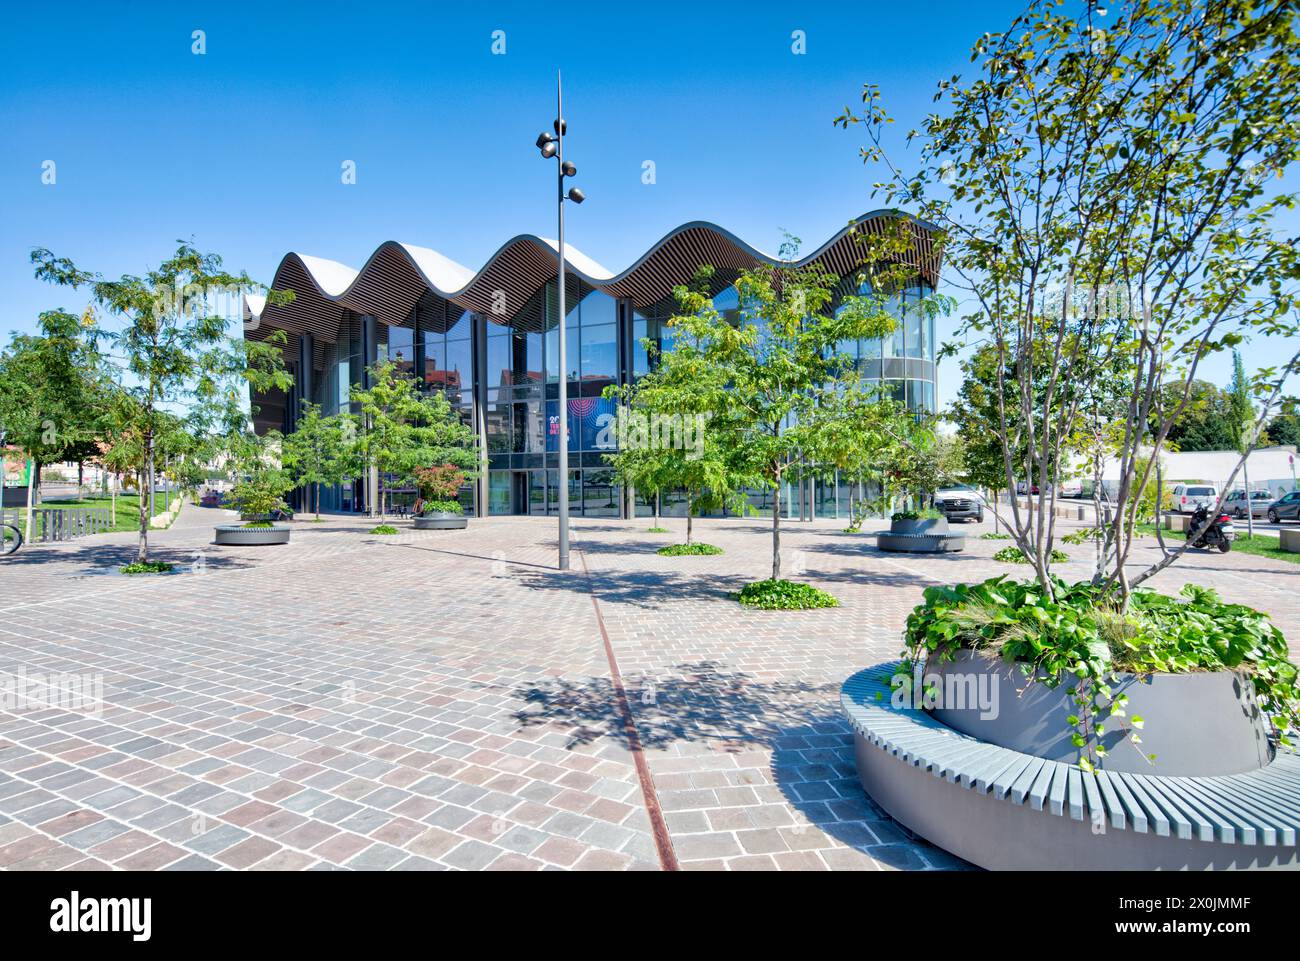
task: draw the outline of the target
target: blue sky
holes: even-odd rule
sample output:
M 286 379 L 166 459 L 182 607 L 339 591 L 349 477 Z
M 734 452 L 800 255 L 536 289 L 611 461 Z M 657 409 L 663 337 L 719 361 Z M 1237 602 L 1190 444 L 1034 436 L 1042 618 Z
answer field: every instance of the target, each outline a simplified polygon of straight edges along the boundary
M 358 266 L 389 238 L 432 247 L 475 269 L 505 240 L 521 231 L 554 235 L 553 167 L 540 160 L 532 142 L 554 117 L 554 70 L 564 69 L 570 156 L 589 201 L 570 212 L 568 241 L 609 268 L 621 269 L 677 223 L 697 219 L 716 221 L 762 249 L 775 251 L 785 228 L 814 248 L 853 216 L 878 207 L 857 151 L 863 137 L 831 126 L 842 106 L 857 103 L 863 82 L 877 83 L 903 131 L 930 111 L 935 80 L 968 69 L 969 44 L 985 30 L 1001 29 L 1023 2 L 824 5 L 748 3 L 562 4 L 562 23 L 541 3 L 75 3 L 11 6 L 0 42 L 0 279 L 4 295 L 0 329 L 30 329 L 43 308 L 84 306 L 77 295 L 34 281 L 27 256 L 38 245 L 109 275 L 143 271 L 188 237 L 268 284 L 282 255 L 292 249 Z M 940 371 L 940 401 L 952 399 L 959 374 L 950 361 Z M 1263 364 L 1278 352 L 1258 343 L 1245 356 Z M 357 184 L 340 184 L 341 163 L 356 162 Z M 806 32 L 807 54 L 790 52 L 795 29 Z M 40 182 L 45 160 L 57 164 L 57 184 Z M 205 31 L 206 54 L 191 53 L 193 30 Z M 494 30 L 505 30 L 506 54 L 491 53 Z M 643 161 L 656 163 L 656 184 L 642 184 Z M 1226 364 L 1209 369 L 1220 383 L 1229 377 Z

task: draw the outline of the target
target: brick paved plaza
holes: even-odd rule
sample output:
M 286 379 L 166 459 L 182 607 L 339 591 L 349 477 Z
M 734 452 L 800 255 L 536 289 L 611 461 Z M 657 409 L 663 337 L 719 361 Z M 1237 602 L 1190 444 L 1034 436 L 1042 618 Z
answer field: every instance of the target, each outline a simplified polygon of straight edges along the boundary
M 674 858 L 684 869 L 931 869 L 963 866 L 883 817 L 857 785 L 849 733 L 836 707 L 841 679 L 865 664 L 897 655 L 901 624 L 927 583 L 978 579 L 1011 569 L 987 559 L 1003 542 L 969 540 L 966 554 L 927 558 L 882 555 L 868 536 L 841 534 L 842 521 L 789 524 L 784 535 L 787 569 L 839 596 L 839 609 L 784 613 L 748 612 L 728 597 L 746 581 L 768 576 L 770 540 L 761 521 L 699 521 L 700 538 L 726 548 L 723 556 L 663 558 L 652 552 L 673 537 L 645 533 L 648 521 L 575 521 L 573 572 L 555 572 L 555 522 L 538 518 L 473 519 L 468 531 L 371 536 L 361 520 L 297 521 L 287 548 L 233 549 L 208 546 L 217 511 L 187 506 L 175 528 L 157 535 L 158 555 L 185 565 L 182 574 L 129 579 L 114 572 L 131 551 L 130 535 L 108 535 L 57 547 L 31 546 L 0 564 L 0 674 L 76 673 L 102 676 L 105 705 L 99 717 L 46 709 L 0 712 L 0 866 L 10 869 L 538 869 L 659 869 Z M 1271 613 L 1295 646 L 1300 637 L 1299 567 L 1236 553 L 1192 556 L 1156 581 L 1166 591 L 1195 580 Z M 1059 569 L 1066 578 L 1086 576 L 1091 548 L 1067 548 L 1079 559 Z M 654 807 L 667 831 L 656 845 Z M 648 776 L 638 776 L 637 744 Z

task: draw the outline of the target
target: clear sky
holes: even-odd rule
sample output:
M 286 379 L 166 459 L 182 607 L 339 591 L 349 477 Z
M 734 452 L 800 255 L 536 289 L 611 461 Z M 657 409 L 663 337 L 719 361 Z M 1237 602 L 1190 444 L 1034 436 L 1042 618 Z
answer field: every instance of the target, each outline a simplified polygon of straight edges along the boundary
M 0 51 L 0 329 L 30 329 L 43 308 L 82 309 L 78 295 L 34 281 L 27 253 L 40 245 L 107 275 L 144 271 L 188 238 L 266 284 L 286 251 L 316 254 L 358 267 L 381 242 L 392 239 L 428 246 L 475 270 L 502 242 L 522 231 L 554 236 L 553 166 L 542 162 L 532 142 L 554 117 L 554 70 L 564 70 L 570 156 L 588 202 L 570 210 L 568 241 L 610 269 L 622 269 L 669 229 L 687 220 L 711 220 L 773 253 L 788 229 L 811 251 L 854 216 L 878 207 L 858 151 L 863 136 L 831 126 L 844 104 L 858 104 L 863 82 L 878 83 L 901 131 L 921 123 L 939 77 L 969 70 L 969 46 L 983 31 L 1005 28 L 1023 2 L 834 3 L 532 3 L 318 2 L 307 4 L 272 2 L 6 4 Z M 952 400 L 959 373 L 949 361 L 940 370 L 940 402 Z M 1246 351 L 1247 364 L 1276 363 L 1277 345 L 1255 344 Z M 356 162 L 356 184 L 341 184 L 343 161 Z M 55 161 L 56 184 L 42 184 L 43 162 Z M 204 30 L 206 54 L 192 53 L 194 30 Z M 505 31 L 505 55 L 493 54 L 493 31 Z M 655 163 L 656 184 L 641 182 L 645 160 Z M 806 54 L 791 51 L 796 29 L 806 35 Z M 1221 384 L 1229 378 L 1226 361 L 1208 371 Z

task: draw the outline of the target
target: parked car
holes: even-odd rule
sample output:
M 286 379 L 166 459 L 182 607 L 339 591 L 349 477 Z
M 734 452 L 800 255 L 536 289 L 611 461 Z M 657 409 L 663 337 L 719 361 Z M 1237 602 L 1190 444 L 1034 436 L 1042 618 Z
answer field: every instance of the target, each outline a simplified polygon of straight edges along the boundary
M 1230 493 L 1224 502 L 1223 509 L 1231 516 L 1237 518 L 1245 518 L 1248 510 L 1253 517 L 1262 517 L 1266 516 L 1268 508 L 1275 498 L 1269 490 L 1257 489 L 1249 492 L 1249 499 L 1245 490 L 1235 490 Z
M 984 503 L 982 495 L 972 486 L 960 483 L 952 483 L 944 485 L 934 493 L 933 500 L 934 508 L 943 513 L 948 520 L 963 519 L 973 519 L 979 522 L 983 521 Z
M 1037 484 L 1031 485 L 1024 481 L 1018 481 L 1016 487 L 1016 492 L 1018 495 L 1031 494 L 1036 495 L 1040 492 Z
M 1267 519 L 1273 523 L 1280 523 L 1284 520 L 1295 520 L 1300 519 L 1300 491 L 1293 491 L 1282 496 L 1268 505 L 1267 512 Z
M 1065 480 L 1061 482 L 1059 490 L 1059 496 L 1063 498 L 1078 498 L 1083 497 L 1083 485 L 1081 480 Z
M 1185 484 L 1176 484 L 1171 494 L 1172 509 L 1179 513 L 1188 513 L 1193 512 L 1199 507 L 1213 508 L 1217 501 L 1219 494 L 1216 486 L 1204 484 L 1189 485 Z

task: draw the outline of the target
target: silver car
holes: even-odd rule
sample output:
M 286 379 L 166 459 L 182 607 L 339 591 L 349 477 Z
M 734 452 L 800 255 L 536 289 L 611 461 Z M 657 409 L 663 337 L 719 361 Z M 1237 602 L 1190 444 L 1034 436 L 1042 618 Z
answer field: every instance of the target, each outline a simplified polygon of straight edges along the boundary
M 1231 516 L 1237 518 L 1246 518 L 1248 510 L 1251 516 L 1261 518 L 1266 516 L 1269 506 L 1275 499 L 1270 491 L 1261 489 L 1249 491 L 1249 498 L 1245 490 L 1235 490 L 1230 493 L 1223 504 L 1223 510 Z

